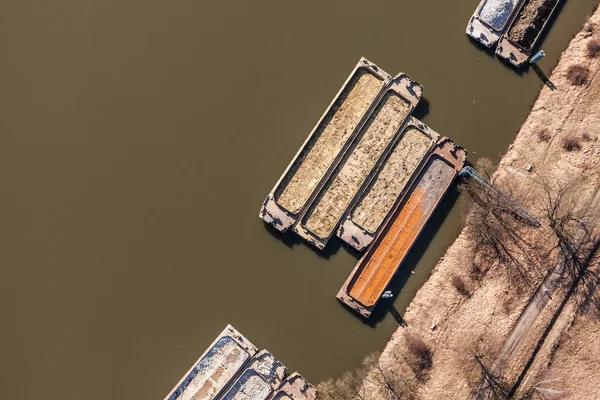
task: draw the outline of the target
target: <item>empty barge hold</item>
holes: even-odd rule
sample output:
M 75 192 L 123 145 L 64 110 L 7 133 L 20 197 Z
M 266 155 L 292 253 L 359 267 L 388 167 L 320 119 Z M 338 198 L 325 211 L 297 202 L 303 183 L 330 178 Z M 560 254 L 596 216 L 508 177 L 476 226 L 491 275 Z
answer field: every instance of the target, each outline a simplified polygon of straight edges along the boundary
M 295 222 L 302 211 L 308 206 L 311 195 L 317 191 L 333 170 L 353 140 L 361 124 L 369 115 L 391 76 L 366 59 L 361 59 L 287 168 L 265 200 L 258 216 L 281 232 L 288 230 Z
M 213 400 L 224 389 L 227 384 L 236 374 L 257 352 L 257 348 L 229 324 L 167 396 L 164 400 Z
M 390 148 L 393 141 L 401 133 L 400 129 L 407 119 L 420 99 L 423 89 L 418 83 L 414 82 L 405 74 L 399 74 L 390 83 L 369 118 L 361 128 L 355 140 L 325 184 L 319 191 L 311 204 L 301 215 L 293 229 L 300 236 L 319 249 L 323 249 L 336 230 L 343 216 L 359 193 L 376 165 Z
M 430 217 L 465 162 L 466 152 L 447 138 L 442 138 L 438 144 L 407 194 L 386 219 L 384 228 L 378 233 L 372 244 L 358 263 L 336 297 L 342 302 L 364 317 L 368 318 L 388 285 L 425 226 Z
M 511 22 L 510 27 L 502 37 L 496 50 L 496 54 L 505 59 L 516 67 L 521 67 L 528 61 L 537 45 L 543 32 L 559 6 L 560 0 L 525 0 Z
M 284 365 L 277 361 L 272 354 L 265 350 L 261 350 L 251 361 L 247 368 L 240 374 L 238 379 L 232 383 L 226 392 L 217 398 L 220 400 L 268 400 L 273 393 L 287 375 L 287 371 Z
M 439 138 L 439 134 L 412 116 L 410 121 L 403 129 L 402 134 L 393 145 L 392 149 L 372 177 L 366 189 L 344 218 L 337 233 L 338 237 L 358 251 L 363 251 L 371 242 L 382 225 L 385 218 L 407 190 L 411 179 L 423 164 L 424 160 Z
M 274 394 L 271 400 L 316 400 L 317 396 L 317 391 L 315 387 L 309 383 L 298 373 L 294 372 L 285 380 Z
M 507 27 L 508 23 L 523 0 L 481 0 L 476 10 L 472 16 L 467 26 L 466 33 L 476 41 L 489 48 L 493 47 L 498 41 L 500 37 Z

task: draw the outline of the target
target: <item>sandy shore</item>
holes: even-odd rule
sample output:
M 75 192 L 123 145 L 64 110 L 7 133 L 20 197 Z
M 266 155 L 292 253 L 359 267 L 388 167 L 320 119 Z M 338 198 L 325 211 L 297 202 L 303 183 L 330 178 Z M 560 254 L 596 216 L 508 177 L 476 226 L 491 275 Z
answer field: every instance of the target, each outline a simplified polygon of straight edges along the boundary
M 483 355 L 490 361 L 496 360 L 513 332 L 513 328 L 546 275 L 547 271 L 530 271 L 531 286 L 517 290 L 506 269 L 483 266 L 488 272 L 481 278 L 473 278 L 474 240 L 470 232 L 472 227 L 468 224 L 437 265 L 429 279 L 418 292 L 403 316 L 409 326 L 397 330 L 381 355 L 380 364 L 384 369 L 405 378 L 415 399 L 469 399 L 481 378 L 481 371 L 475 359 L 475 354 Z M 600 39 L 600 11 L 596 11 L 570 44 L 550 78 L 556 90 L 544 87 L 529 116 L 498 166 L 495 177 L 498 182 L 513 189 L 513 193 L 534 215 L 540 215 L 544 195 L 535 182 L 540 176 L 551 182 L 577 182 L 579 205 L 589 204 L 600 186 L 600 57 L 590 58 L 587 53 L 588 41 Z M 599 340 L 600 324 L 596 319 L 576 314 L 574 304 L 568 301 L 543 343 L 539 340 L 558 308 L 562 293 L 558 292 L 535 313 L 532 322 L 504 355 L 503 376 L 512 384 L 524 373 L 524 379 L 517 393 L 522 393 L 541 381 L 550 379 L 565 399 L 600 399 L 600 351 Z M 413 334 L 419 337 L 432 349 L 432 366 L 425 379 L 416 377 L 406 365 L 398 361 L 398 354 L 406 353 L 406 339 Z M 573 85 L 567 78 L 567 71 L 573 64 L 589 68 L 589 76 L 583 85 Z M 465 282 L 468 295 L 460 294 L 450 282 L 458 276 Z M 576 140 L 578 147 L 567 149 L 567 139 Z M 529 368 L 533 351 L 542 344 Z M 542 226 L 537 234 L 543 234 L 549 228 Z

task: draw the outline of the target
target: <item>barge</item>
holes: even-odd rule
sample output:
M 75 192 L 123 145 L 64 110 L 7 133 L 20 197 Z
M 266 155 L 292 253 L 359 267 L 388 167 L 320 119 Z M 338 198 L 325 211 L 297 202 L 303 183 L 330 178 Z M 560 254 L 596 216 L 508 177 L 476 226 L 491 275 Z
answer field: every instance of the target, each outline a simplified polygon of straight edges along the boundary
M 293 229 L 298 235 L 319 249 L 323 249 L 329 240 L 335 233 L 338 225 L 354 200 L 360 193 L 376 165 L 382 157 L 386 155 L 395 139 L 400 135 L 402 126 L 407 120 L 420 99 L 423 89 L 421 85 L 411 80 L 406 74 L 399 73 L 386 88 L 384 93 L 369 118 L 360 129 L 354 141 L 327 181 L 316 194 L 310 205 L 300 216 Z
M 417 173 L 429 153 L 439 138 L 439 134 L 412 116 L 400 136 L 393 145 L 391 150 L 369 182 L 367 187 L 358 200 L 343 219 L 337 233 L 338 237 L 346 243 L 357 250 L 362 251 L 370 244 L 382 225 L 385 218 L 406 192 L 410 182 Z
M 275 359 L 273 355 L 266 350 L 262 350 L 251 361 L 247 368 L 239 375 L 238 379 L 231 383 L 228 389 L 222 395 L 218 397 L 218 400 L 268 400 L 287 375 L 287 371 L 284 365 Z
M 481 0 L 476 10 L 472 16 L 467 26 L 466 31 L 467 35 L 486 47 L 491 48 L 498 42 L 502 34 L 506 29 L 512 17 L 523 0 Z
M 496 50 L 497 55 L 503 58 L 517 68 L 521 67 L 529 60 L 538 44 L 542 35 L 559 6 L 560 0 L 525 0 L 521 5 L 515 14 L 507 31 L 503 34 Z
M 309 204 L 312 195 L 320 189 L 353 141 L 362 123 L 367 119 L 391 78 L 391 76 L 365 58 L 361 58 L 331 103 L 265 200 L 259 213 L 259 217 L 279 231 L 284 232 L 290 228 Z
M 317 392 L 316 388 L 304 379 L 299 373 L 295 372 L 288 377 L 280 386 L 271 399 L 272 400 L 317 400 Z
M 370 316 L 386 288 L 401 265 L 444 195 L 463 166 L 466 159 L 466 150 L 443 137 L 436 146 L 407 194 L 386 219 L 385 225 L 375 238 L 372 244 L 358 263 L 336 296 L 342 302 L 365 318 Z
M 229 324 L 196 362 L 166 397 L 165 400 L 211 400 L 216 398 L 219 394 L 253 356 L 257 353 L 258 349 Z

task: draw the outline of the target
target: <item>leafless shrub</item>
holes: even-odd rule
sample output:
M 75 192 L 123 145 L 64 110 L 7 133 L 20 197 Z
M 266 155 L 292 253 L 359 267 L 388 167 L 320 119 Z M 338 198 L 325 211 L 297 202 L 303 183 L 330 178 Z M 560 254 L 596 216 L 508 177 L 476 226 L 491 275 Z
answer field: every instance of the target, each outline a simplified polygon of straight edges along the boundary
M 457 275 L 453 275 L 451 279 L 451 282 L 454 287 L 457 291 L 458 293 L 465 297 L 469 297 L 470 293 L 465 283 L 461 277 Z
M 477 282 L 481 280 L 483 278 L 484 272 L 478 263 L 474 262 L 472 262 L 470 268 L 469 275 L 472 280 Z
M 545 129 L 542 129 L 537 131 L 537 136 L 540 141 L 544 142 L 548 142 L 551 138 L 551 136 L 549 132 Z
M 415 370 L 420 376 L 430 370 L 433 364 L 433 355 L 431 350 L 427 344 L 419 337 L 412 335 L 407 335 L 406 341 L 410 364 L 413 366 Z
M 595 58 L 599 56 L 600 56 L 600 43 L 597 39 L 592 39 L 588 41 L 587 46 L 587 54 L 589 58 Z
M 572 85 L 579 86 L 583 85 L 587 83 L 589 78 L 590 72 L 589 68 L 582 65 L 572 65 L 568 68 L 566 78 Z
M 581 147 L 580 139 L 573 135 L 574 134 L 569 134 L 562 139 L 562 143 L 561 144 L 563 149 L 570 152 L 573 151 L 578 151 L 582 148 Z
M 587 132 L 584 132 L 582 135 L 582 139 L 587 142 L 591 141 L 592 139 L 591 135 Z

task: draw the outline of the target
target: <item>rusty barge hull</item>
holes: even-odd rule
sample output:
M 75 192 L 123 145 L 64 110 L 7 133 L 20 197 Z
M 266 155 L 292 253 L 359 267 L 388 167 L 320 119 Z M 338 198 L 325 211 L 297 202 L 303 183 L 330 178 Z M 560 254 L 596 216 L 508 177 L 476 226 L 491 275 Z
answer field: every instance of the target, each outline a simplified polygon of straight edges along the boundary
M 366 189 L 343 219 L 338 230 L 337 235 L 340 239 L 358 251 L 364 251 L 373 240 L 375 236 L 382 226 L 384 220 L 407 192 L 411 182 L 419 172 L 428 156 L 439 138 L 439 134 L 423 123 L 412 116 L 409 121 L 403 129 L 402 134 L 393 145 L 391 150 L 373 175 Z
M 466 30 L 467 35 L 487 48 L 492 48 L 499 40 L 504 31 L 507 29 L 509 22 L 523 0 L 481 0 L 468 23 Z
M 166 397 L 165 400 L 188 400 L 192 399 L 203 400 L 214 400 L 226 386 L 257 352 L 257 348 L 229 324 L 196 362 Z
M 284 381 L 282 383 L 271 399 L 272 400 L 317 400 L 317 391 L 315 387 L 308 382 L 298 373 L 294 372 Z
M 344 215 L 363 190 L 375 168 L 390 150 L 394 141 L 402 133 L 401 129 L 408 119 L 420 99 L 423 90 L 421 85 L 411 80 L 406 74 L 399 73 L 386 88 L 377 105 L 360 129 L 354 141 L 327 181 L 316 194 L 311 204 L 301 215 L 293 229 L 297 234 L 318 249 L 323 249 L 334 234 Z
M 365 58 L 361 58 L 331 103 L 265 200 L 259 212 L 259 217 L 279 231 L 284 232 L 290 228 L 310 203 L 313 196 L 325 182 L 351 144 L 363 122 L 367 119 L 381 95 L 391 76 Z
M 443 138 L 438 144 L 402 202 L 398 204 L 386 220 L 383 228 L 376 237 L 371 246 L 360 260 L 336 296 L 340 301 L 367 319 L 376 306 L 381 296 L 397 271 L 460 170 L 463 166 L 466 158 L 466 152 L 447 138 Z
M 216 399 L 220 400 L 268 400 L 287 375 L 287 370 L 283 364 L 275 359 L 273 355 L 264 349 L 256 355 L 251 361 L 247 368 L 242 371 L 238 378 L 229 385 L 227 390 Z
M 524 66 L 531 56 L 538 45 L 543 33 L 559 8 L 561 0 L 546 0 L 545 3 L 551 3 L 549 8 L 540 7 L 534 10 L 535 1 L 525 0 L 521 5 L 515 14 L 510 24 L 510 28 L 503 34 L 496 50 L 496 54 L 517 68 Z M 532 36 L 531 31 L 528 27 L 521 38 L 517 38 L 518 34 L 516 27 L 522 26 L 521 24 L 534 27 Z M 525 15 L 533 15 L 532 21 L 526 21 Z

